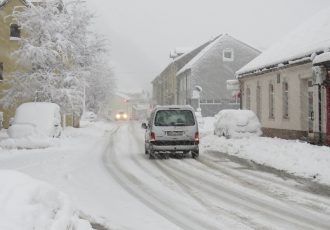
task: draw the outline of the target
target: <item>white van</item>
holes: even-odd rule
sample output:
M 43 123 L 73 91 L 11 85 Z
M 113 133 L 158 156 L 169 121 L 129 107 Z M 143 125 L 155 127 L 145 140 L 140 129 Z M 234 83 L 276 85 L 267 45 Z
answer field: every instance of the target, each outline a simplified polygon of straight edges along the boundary
M 173 153 L 177 154 L 179 153 L 183 155 L 191 152 L 193 158 L 197 158 L 199 155 L 199 136 L 198 125 L 193 108 L 189 106 L 157 106 L 152 112 L 147 124 L 143 122 L 142 127 L 146 129 L 145 138 L 145 153 L 149 154 L 149 158 L 155 158 L 155 153 L 161 154 L 167 157 Z
M 12 138 L 18 138 L 30 136 L 57 137 L 59 137 L 61 133 L 61 121 L 60 108 L 57 104 L 53 103 L 43 102 L 30 102 L 21 104 L 16 110 L 15 115 L 8 130 L 8 135 Z

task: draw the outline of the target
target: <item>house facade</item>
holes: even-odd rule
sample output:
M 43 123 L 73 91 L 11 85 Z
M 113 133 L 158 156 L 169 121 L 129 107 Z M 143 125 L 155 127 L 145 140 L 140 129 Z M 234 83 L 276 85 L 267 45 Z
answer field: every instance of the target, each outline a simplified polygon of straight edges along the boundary
M 11 17 L 13 10 L 22 10 L 26 7 L 30 7 L 31 4 L 36 5 L 42 5 L 46 0 L 0 0 L 0 93 L 4 93 L 10 86 L 9 82 L 11 73 L 19 70 L 21 71 L 28 70 L 32 67 L 28 66 L 23 66 L 17 63 L 16 60 L 12 55 L 19 47 L 19 43 L 20 39 L 24 36 L 24 31 L 21 31 L 20 25 L 17 24 L 15 18 Z M 10 118 L 14 116 L 16 108 L 15 105 L 10 108 L 5 108 L 0 103 L 0 111 L 3 115 L 3 126 L 8 129 Z M 63 114 L 62 123 L 63 127 L 68 124 L 78 128 L 79 126 L 80 117 L 78 117 L 72 113 L 67 114 Z M 17 105 L 25 101 L 31 101 L 31 99 L 26 98 L 22 98 L 22 101 L 17 101 Z M 59 4 L 58 7 L 63 7 L 61 0 L 58 0 Z
M 179 70 L 185 65 L 194 57 L 204 48 L 214 40 L 211 40 L 194 49 L 185 53 L 183 52 L 174 52 L 177 55 L 171 55 L 172 60 L 167 66 L 152 82 L 152 105 L 170 105 L 177 104 L 177 80 L 176 75 Z
M 28 3 L 23 0 L 0 0 L 0 92 L 2 92 L 9 87 L 6 81 L 10 73 L 18 69 L 22 69 L 24 67 L 18 65 L 11 55 L 19 46 L 18 41 L 21 36 L 21 32 L 19 27 L 13 18 L 10 17 L 15 7 L 27 7 Z M 8 127 L 9 123 L 9 118 L 13 116 L 15 110 L 11 109 L 5 109 L 0 106 L 0 111 L 4 112 L 4 127 Z
M 234 94 L 227 90 L 226 81 L 229 80 L 235 79 L 235 72 L 245 65 L 260 54 L 260 51 L 238 40 L 227 34 L 225 34 L 218 37 L 202 50 L 197 55 L 178 71 L 177 76 L 177 100 L 178 104 L 190 104 L 196 109 L 200 107 L 203 116 L 213 116 L 221 110 L 224 109 L 239 109 L 239 100 L 238 95 Z
M 314 17 L 284 38 L 276 43 L 255 59 L 238 71 L 237 74 L 240 84 L 242 98 L 240 106 L 244 109 L 249 109 L 255 112 L 261 122 L 264 135 L 272 137 L 279 137 L 287 139 L 301 139 L 316 143 L 329 143 L 330 125 L 330 93 L 328 81 L 330 66 L 329 62 L 330 58 L 326 59 L 318 58 L 321 55 L 327 56 L 326 54 L 330 47 L 330 36 L 326 27 L 330 22 L 329 12 L 325 12 Z

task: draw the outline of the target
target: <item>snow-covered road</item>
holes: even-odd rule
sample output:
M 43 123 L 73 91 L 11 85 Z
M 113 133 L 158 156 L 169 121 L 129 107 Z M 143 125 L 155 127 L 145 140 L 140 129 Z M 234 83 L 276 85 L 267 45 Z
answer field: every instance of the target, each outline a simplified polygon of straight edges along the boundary
M 143 131 L 135 124 L 123 124 L 112 137 L 106 157 L 106 164 L 109 171 L 121 186 L 143 203 L 169 221 L 184 229 L 330 229 L 330 199 L 307 193 L 296 188 L 296 182 L 282 179 L 270 174 L 254 171 L 229 161 L 221 156 L 208 153 L 201 154 L 199 160 L 190 159 L 150 160 L 143 154 Z
M 202 151 L 199 159 L 195 160 L 190 158 L 178 159 L 161 159 L 151 160 L 144 154 L 143 143 L 144 130 L 140 128 L 140 124 L 133 122 L 108 124 L 103 123 L 80 129 L 66 131 L 66 137 L 60 139 L 61 145 L 49 149 L 31 150 L 1 150 L 0 159 L 0 169 L 11 169 L 23 172 L 37 178 L 48 182 L 71 196 L 84 217 L 91 219 L 112 229 L 170 229 L 306 229 L 330 229 L 330 197 L 310 193 L 298 182 L 272 174 L 258 171 L 231 161 L 222 154 L 215 152 Z

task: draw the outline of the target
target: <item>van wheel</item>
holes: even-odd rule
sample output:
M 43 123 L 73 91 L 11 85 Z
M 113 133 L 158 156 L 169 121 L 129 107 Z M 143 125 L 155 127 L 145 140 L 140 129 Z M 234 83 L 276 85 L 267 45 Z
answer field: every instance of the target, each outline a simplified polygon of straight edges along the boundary
M 145 144 L 144 148 L 145 146 L 145 154 L 148 154 L 148 150 Z
M 192 158 L 194 158 L 195 159 L 199 157 L 199 150 L 195 150 L 197 151 L 192 151 L 191 154 L 192 154 Z
M 149 153 L 149 159 L 155 159 L 155 152 L 152 150 L 150 150 Z

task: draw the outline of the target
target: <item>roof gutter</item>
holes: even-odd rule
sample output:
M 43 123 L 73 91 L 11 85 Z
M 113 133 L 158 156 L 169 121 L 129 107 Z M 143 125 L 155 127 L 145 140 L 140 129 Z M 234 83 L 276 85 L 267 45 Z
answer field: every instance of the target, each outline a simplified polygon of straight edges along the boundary
M 248 77 L 261 75 L 267 73 L 273 72 L 284 69 L 296 66 L 301 65 L 312 62 L 312 61 L 309 56 L 308 58 L 308 60 L 306 56 L 305 58 L 302 58 L 301 61 L 296 61 L 298 62 L 293 61 L 291 61 L 295 63 L 285 62 L 287 63 L 281 63 L 282 65 L 279 64 L 270 66 L 260 69 L 240 74 L 236 74 L 236 76 L 238 79 Z

